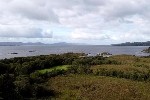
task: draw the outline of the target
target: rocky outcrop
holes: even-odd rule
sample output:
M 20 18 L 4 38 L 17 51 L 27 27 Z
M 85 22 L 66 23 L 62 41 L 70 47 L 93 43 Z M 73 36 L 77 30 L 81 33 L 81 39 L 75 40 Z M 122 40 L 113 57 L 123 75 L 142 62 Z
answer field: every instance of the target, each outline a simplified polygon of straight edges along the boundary
M 148 47 L 148 48 L 143 50 L 142 52 L 146 53 L 150 53 L 150 47 Z

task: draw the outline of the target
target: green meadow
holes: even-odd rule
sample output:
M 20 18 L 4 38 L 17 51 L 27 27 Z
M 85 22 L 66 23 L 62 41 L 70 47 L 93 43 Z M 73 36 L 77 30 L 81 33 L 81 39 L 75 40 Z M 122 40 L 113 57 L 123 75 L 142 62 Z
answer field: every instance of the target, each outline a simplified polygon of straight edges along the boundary
M 61 66 L 57 66 L 52 68 L 47 69 L 37 70 L 39 73 L 43 74 L 51 72 L 55 70 L 67 70 L 69 66 L 70 65 L 59 65 Z

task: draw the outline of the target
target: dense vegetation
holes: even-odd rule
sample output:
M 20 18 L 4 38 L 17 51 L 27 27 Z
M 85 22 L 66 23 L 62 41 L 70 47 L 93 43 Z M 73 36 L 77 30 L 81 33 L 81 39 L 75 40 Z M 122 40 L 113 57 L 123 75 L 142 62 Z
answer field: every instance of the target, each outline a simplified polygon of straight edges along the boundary
M 121 55 L 108 57 L 96 56 L 92 57 L 88 57 L 83 53 L 67 53 L 63 54 L 56 55 L 56 54 L 36 56 L 34 57 L 20 57 L 0 60 L 0 99 L 9 100 L 22 100 L 26 99 L 27 100 L 31 99 L 33 100 L 37 99 L 44 100 L 56 99 L 61 100 L 92 100 L 90 99 L 98 100 L 100 99 L 103 100 L 149 100 L 150 98 L 150 57 L 139 57 L 128 55 Z

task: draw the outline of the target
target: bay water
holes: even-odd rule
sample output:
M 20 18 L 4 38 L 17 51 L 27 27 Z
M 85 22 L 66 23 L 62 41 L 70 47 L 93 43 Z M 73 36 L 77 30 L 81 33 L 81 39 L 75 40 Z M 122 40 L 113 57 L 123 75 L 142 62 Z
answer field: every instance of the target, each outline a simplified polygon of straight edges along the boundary
M 0 46 L 0 59 L 9 58 L 18 57 L 35 56 L 40 55 L 57 54 L 70 52 L 79 53 L 85 53 L 89 54 L 90 53 L 91 55 L 95 55 L 99 53 L 106 52 L 108 52 L 114 55 L 118 55 L 125 54 L 129 55 L 144 56 L 148 56 L 149 54 L 141 52 L 144 49 L 149 48 L 146 46 L 115 46 L 105 45 L 107 46 L 99 45 L 64 45 L 60 46 L 50 45 L 35 45 L 29 46 L 25 45 L 27 46 Z

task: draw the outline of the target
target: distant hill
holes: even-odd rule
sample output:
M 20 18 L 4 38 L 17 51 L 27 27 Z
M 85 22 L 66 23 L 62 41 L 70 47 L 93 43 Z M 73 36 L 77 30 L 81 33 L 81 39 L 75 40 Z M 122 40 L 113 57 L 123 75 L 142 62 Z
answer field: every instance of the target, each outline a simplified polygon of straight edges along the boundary
M 38 42 L 36 43 L 29 43 L 31 42 L 27 43 L 17 42 L 0 42 L 0 46 L 15 46 L 28 45 L 46 45 L 43 43 Z
M 68 43 L 64 42 L 61 42 L 57 43 L 49 44 L 52 45 L 60 46 L 67 45 L 86 45 L 86 44 L 74 43 Z
M 146 41 L 148 42 L 129 42 L 117 44 L 110 44 L 113 46 L 150 46 L 150 41 Z
M 61 42 L 57 43 L 54 43 L 49 45 L 54 45 L 58 46 L 65 45 L 71 45 L 71 43 Z
M 34 43 L 30 42 L 29 43 L 15 42 L 0 42 L 0 46 L 15 46 L 28 45 L 53 45 L 58 46 L 71 45 L 87 45 L 85 44 L 71 43 L 62 42 L 50 44 L 46 44 L 39 42 Z
M 28 43 L 22 43 L 22 45 L 48 45 L 40 42 L 38 42 L 34 43 L 30 42 Z
M 22 42 L 0 42 L 0 46 L 18 46 L 22 45 Z

